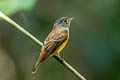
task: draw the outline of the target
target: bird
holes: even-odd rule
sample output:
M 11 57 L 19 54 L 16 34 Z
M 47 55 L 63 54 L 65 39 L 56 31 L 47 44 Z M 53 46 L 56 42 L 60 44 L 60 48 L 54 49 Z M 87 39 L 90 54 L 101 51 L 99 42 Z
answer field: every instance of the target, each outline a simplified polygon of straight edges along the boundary
M 49 57 L 52 56 L 56 56 L 60 58 L 61 58 L 60 53 L 60 52 L 65 46 L 69 39 L 69 29 L 71 21 L 75 18 L 66 17 L 62 17 L 58 19 L 57 19 L 54 24 L 53 27 L 52 31 L 50 32 L 44 41 L 43 45 L 42 46 L 41 53 L 40 51 L 40 56 L 39 56 L 37 61 L 32 70 L 32 74 L 36 73 L 36 72 L 39 67 L 39 65 Z

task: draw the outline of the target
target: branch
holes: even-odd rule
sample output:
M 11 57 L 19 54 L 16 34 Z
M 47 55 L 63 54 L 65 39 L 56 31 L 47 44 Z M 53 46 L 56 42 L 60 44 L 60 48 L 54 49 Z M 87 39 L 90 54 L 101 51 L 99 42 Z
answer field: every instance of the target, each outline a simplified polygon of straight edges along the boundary
M 21 27 L 21 26 L 16 23 L 11 19 L 5 15 L 1 12 L 0 13 L 0 18 L 1 18 L 12 25 L 13 25 L 13 27 L 17 28 L 17 29 L 30 39 L 34 42 L 40 46 L 42 46 L 44 44 L 40 41 L 27 31 Z
M 61 57 L 53 56 L 54 58 L 58 60 L 61 64 L 74 74 L 79 80 L 87 80 L 77 71 L 69 64 L 63 59 L 59 58 Z
M 1 18 L 12 25 L 14 26 L 12 27 L 15 27 L 17 29 L 27 37 L 40 46 L 41 46 L 44 44 L 36 38 L 31 34 L 19 25 L 16 23 L 11 19 L 5 15 L 1 12 L 0 13 L 0 18 Z M 70 71 L 80 80 L 86 80 L 83 76 L 70 65 L 63 59 L 60 58 L 56 56 L 52 56 L 58 61 L 65 67 Z

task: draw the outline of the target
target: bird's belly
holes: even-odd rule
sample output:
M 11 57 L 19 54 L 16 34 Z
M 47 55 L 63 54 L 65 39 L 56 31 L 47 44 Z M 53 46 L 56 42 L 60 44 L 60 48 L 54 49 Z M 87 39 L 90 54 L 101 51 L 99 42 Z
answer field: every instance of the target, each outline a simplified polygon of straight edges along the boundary
M 56 55 L 60 54 L 59 53 L 65 46 L 68 41 L 68 39 L 62 43 L 53 53 L 51 56 Z

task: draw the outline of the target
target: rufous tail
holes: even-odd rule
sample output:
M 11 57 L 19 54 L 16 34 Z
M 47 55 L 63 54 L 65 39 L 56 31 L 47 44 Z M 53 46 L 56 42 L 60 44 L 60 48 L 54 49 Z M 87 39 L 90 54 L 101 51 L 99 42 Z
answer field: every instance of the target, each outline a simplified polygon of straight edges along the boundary
M 41 62 L 40 56 L 39 55 L 37 62 L 33 68 L 32 70 L 32 74 L 34 74 L 37 70 L 38 69 Z
M 36 72 L 39 67 L 39 66 L 43 60 L 45 53 L 45 51 L 43 51 L 39 54 L 41 55 L 39 56 L 37 61 L 35 65 L 32 70 L 32 74 L 36 73 Z

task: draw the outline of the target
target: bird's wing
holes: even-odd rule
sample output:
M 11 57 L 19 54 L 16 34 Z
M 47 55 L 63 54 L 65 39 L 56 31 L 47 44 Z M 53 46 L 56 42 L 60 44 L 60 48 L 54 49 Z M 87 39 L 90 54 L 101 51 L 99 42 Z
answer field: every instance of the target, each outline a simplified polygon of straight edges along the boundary
M 50 56 L 66 39 L 67 41 L 68 33 L 68 32 L 63 30 L 59 31 L 57 31 L 53 33 L 51 32 L 46 39 L 43 45 L 43 46 L 42 50 L 46 52 L 43 59 L 44 60 Z
M 39 56 L 37 61 L 35 65 L 32 70 L 32 73 L 35 73 L 37 70 L 41 62 L 42 62 L 52 54 L 66 39 L 67 41 L 68 33 L 68 32 L 63 30 L 59 31 L 57 30 L 56 32 L 54 31 L 51 32 L 45 40 L 41 51 L 40 56 Z

